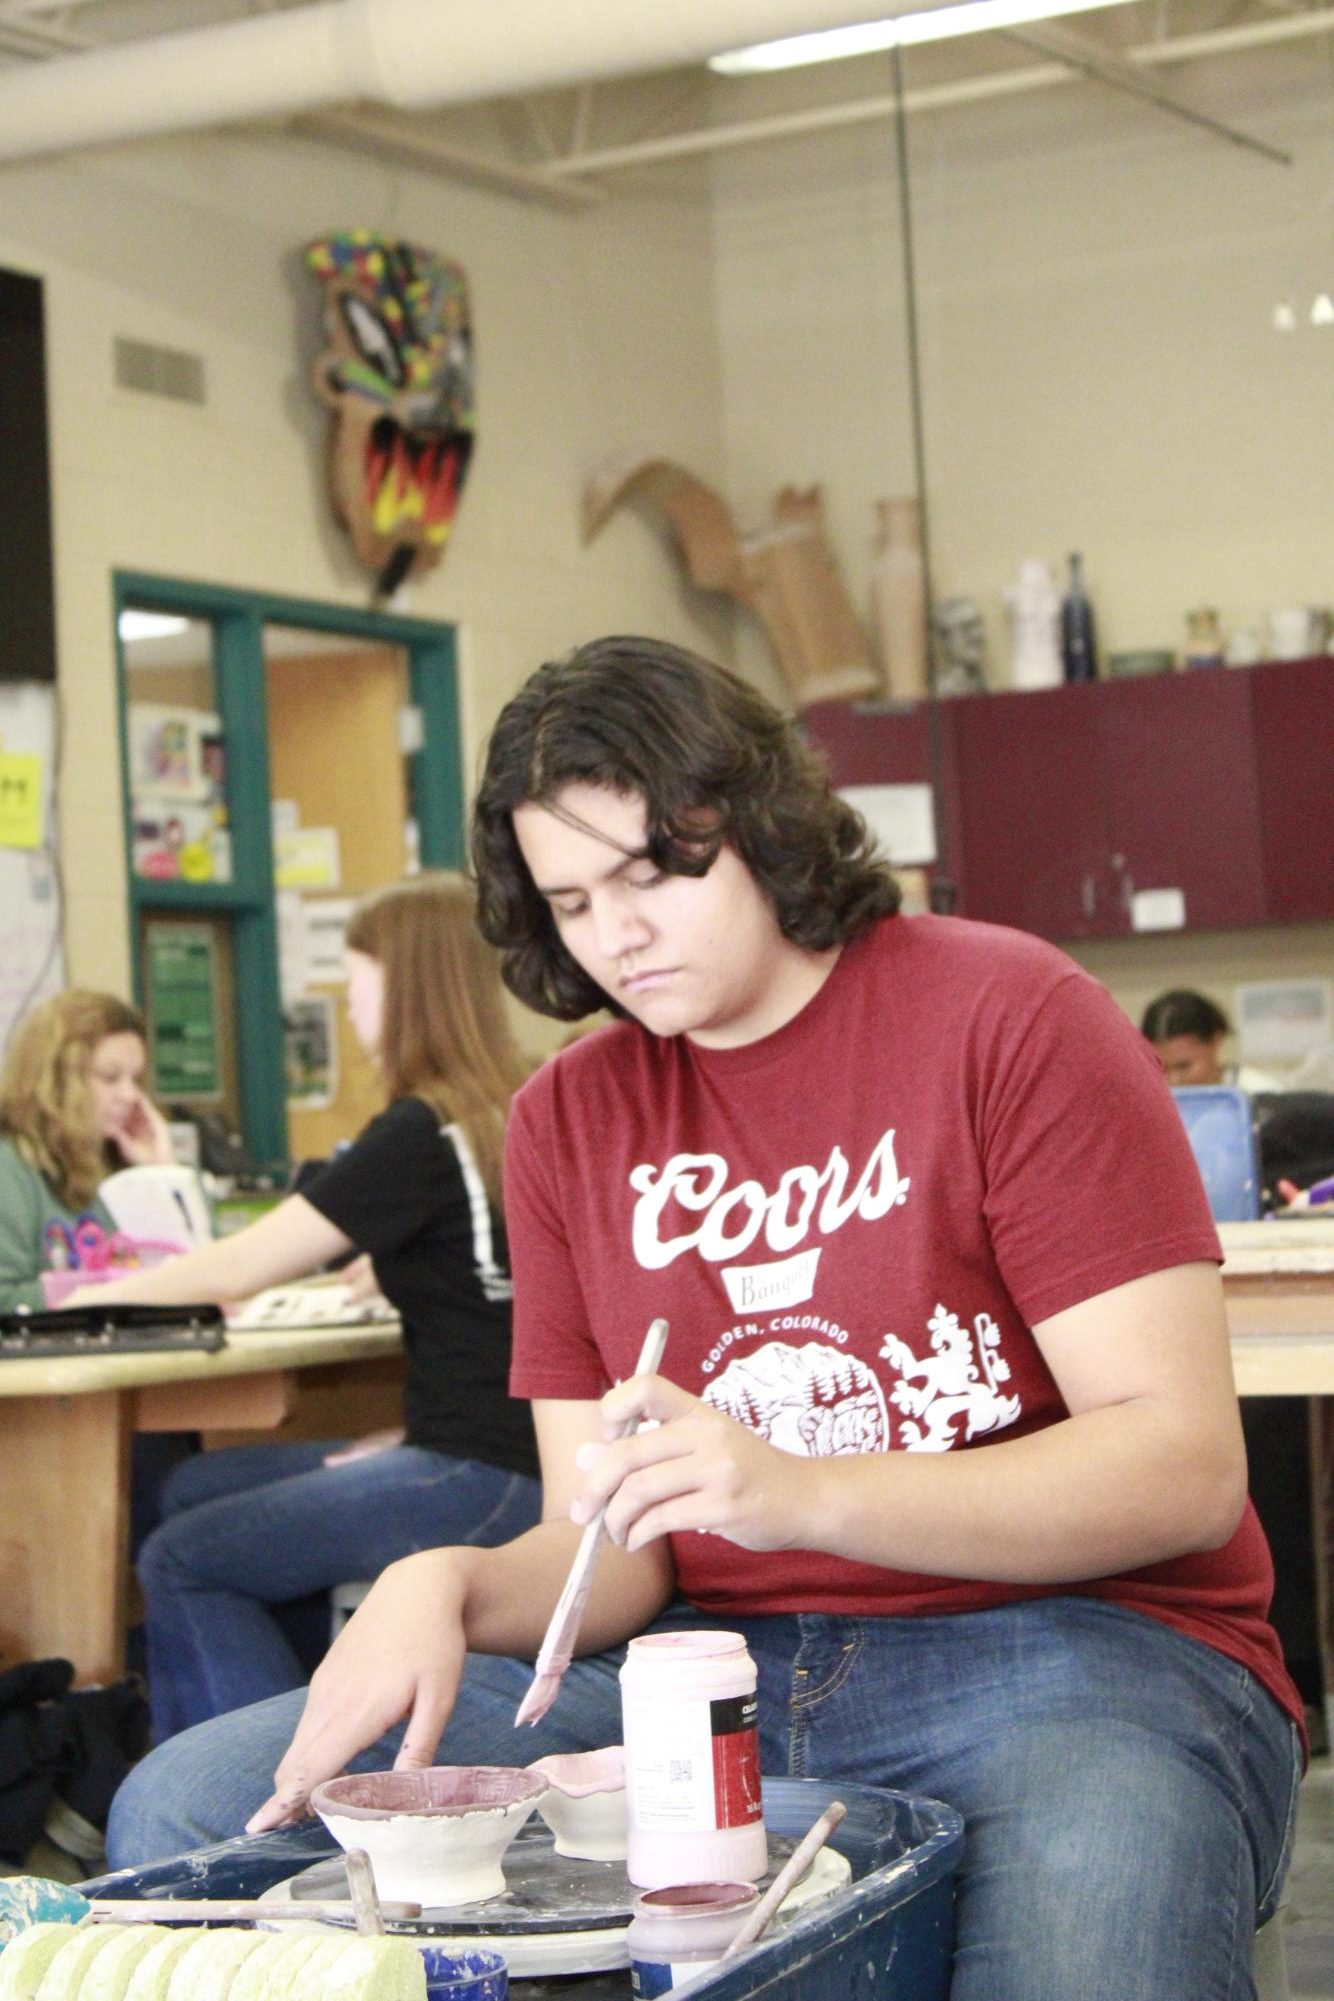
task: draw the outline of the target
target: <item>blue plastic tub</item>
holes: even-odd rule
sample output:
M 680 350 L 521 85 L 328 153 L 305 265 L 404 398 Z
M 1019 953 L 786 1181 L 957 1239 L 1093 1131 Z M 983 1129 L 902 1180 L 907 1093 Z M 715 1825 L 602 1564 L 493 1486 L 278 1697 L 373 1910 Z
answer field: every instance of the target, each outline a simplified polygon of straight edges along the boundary
M 936 1801 L 871 1787 L 814 1780 L 766 1779 L 763 1784 L 766 1823 L 776 1835 L 801 1836 L 833 1798 L 841 1799 L 848 1813 L 831 1842 L 851 1863 L 853 1879 L 839 1891 L 699 1980 L 690 1993 L 714 2001 L 870 2001 L 891 1991 L 914 2001 L 947 2001 L 954 1935 L 954 1884 L 964 1833 L 958 1812 Z M 242 1837 L 171 1860 L 109 1875 L 78 1886 L 89 1896 L 253 1897 L 337 1849 L 320 1824 L 270 1834 Z M 628 2001 L 631 1980 L 627 1971 L 553 1980 L 510 1979 L 511 2001 L 542 2001 L 547 1994 L 568 2001 Z
M 1174 1087 L 1173 1094 L 1203 1180 L 1213 1219 L 1217 1222 L 1257 1220 L 1261 1213 L 1258 1158 L 1251 1101 L 1245 1092 L 1230 1086 Z

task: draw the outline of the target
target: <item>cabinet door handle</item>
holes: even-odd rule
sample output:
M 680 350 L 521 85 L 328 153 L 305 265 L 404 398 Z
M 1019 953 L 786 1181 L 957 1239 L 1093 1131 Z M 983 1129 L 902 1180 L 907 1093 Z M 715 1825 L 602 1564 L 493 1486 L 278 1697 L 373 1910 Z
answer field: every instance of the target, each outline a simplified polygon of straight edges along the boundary
M 1082 909 L 1085 917 L 1091 920 L 1096 915 L 1096 878 L 1094 872 L 1088 872 L 1083 878 L 1081 894 Z

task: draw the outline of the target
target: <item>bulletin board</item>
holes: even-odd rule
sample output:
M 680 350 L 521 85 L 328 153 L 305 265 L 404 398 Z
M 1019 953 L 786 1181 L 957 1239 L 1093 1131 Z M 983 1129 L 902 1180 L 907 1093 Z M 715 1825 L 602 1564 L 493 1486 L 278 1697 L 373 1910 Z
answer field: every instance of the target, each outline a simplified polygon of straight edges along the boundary
M 55 692 L 50 683 L 0 682 L 0 1050 L 5 1046 L 20 1016 L 64 986 L 60 881 L 55 852 L 54 775 L 56 752 Z

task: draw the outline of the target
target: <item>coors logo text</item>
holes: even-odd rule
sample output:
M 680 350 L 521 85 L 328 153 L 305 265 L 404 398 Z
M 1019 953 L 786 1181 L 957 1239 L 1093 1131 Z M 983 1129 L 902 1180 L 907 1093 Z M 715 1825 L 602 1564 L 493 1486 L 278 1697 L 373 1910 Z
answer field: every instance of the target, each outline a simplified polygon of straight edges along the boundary
M 910 1181 L 899 1173 L 894 1151 L 895 1130 L 891 1128 L 877 1142 L 855 1182 L 846 1155 L 835 1145 L 823 1168 L 803 1164 L 787 1170 L 772 1193 L 754 1179 L 728 1186 L 728 1164 L 719 1154 L 676 1154 L 659 1169 L 648 1162 L 635 1167 L 628 1178 L 637 1195 L 632 1226 L 632 1250 L 642 1269 L 660 1270 L 691 1249 L 712 1263 L 744 1254 L 759 1238 L 777 1256 L 795 1251 L 814 1230 L 827 1237 L 851 1218 L 876 1221 L 905 1200 Z M 673 1206 L 701 1218 L 697 1225 L 672 1234 L 667 1212 Z

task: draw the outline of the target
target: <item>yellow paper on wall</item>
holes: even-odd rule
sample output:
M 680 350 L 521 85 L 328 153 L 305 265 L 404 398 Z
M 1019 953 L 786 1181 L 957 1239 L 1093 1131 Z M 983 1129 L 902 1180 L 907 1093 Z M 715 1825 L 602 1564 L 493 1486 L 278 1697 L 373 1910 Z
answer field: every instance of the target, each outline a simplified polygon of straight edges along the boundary
M 39 848 L 42 838 L 42 759 L 39 753 L 0 751 L 0 846 L 30 849 Z

